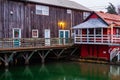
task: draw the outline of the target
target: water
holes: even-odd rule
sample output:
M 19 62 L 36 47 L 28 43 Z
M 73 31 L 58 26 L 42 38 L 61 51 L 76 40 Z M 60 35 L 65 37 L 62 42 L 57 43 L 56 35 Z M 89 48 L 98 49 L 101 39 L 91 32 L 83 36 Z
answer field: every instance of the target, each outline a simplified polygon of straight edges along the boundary
M 61 63 L 48 63 L 45 65 L 37 65 L 27 66 L 11 67 L 8 69 L 0 68 L 0 80 L 119 80 L 120 78 L 120 67 L 116 66 L 112 66 L 101 64 L 82 63 L 67 62 Z

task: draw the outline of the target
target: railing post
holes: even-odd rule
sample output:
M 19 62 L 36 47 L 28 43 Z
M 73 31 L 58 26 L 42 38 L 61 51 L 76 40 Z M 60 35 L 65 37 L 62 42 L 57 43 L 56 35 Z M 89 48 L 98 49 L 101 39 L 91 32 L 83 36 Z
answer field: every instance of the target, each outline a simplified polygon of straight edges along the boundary
M 101 30 L 102 42 L 103 44 L 103 28 L 101 28 Z

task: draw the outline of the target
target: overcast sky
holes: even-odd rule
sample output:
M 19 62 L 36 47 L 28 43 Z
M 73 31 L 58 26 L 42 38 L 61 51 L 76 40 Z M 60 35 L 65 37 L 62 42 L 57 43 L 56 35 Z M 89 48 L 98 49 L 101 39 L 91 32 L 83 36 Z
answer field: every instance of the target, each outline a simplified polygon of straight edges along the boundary
M 109 4 L 109 2 L 113 4 L 113 5 L 117 7 L 119 4 L 120 6 L 120 0 L 71 0 L 79 3 L 80 3 L 80 4 L 89 8 L 93 10 L 100 11 L 106 11 L 106 9 L 105 9 Z

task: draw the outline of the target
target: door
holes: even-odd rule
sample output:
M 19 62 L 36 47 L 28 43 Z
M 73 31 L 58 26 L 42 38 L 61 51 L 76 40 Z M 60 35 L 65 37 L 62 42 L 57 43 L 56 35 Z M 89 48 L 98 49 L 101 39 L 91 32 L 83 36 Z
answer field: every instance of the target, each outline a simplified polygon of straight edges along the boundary
M 69 30 L 59 30 L 59 39 L 60 37 L 59 43 L 62 44 L 67 44 L 69 42 L 70 32 Z
M 45 41 L 45 46 L 50 46 L 50 29 L 45 29 L 44 33 Z
M 19 28 L 13 28 L 13 38 L 14 40 L 13 41 L 14 47 L 19 47 L 20 45 L 21 32 L 21 29 Z

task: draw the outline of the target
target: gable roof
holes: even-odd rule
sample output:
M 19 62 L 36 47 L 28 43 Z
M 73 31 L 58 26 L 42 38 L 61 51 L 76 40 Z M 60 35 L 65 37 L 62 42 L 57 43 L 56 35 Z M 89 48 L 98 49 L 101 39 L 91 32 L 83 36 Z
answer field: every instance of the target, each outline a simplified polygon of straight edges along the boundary
M 23 0 L 21 1 L 26 1 L 38 3 L 50 5 L 62 7 L 74 9 L 88 11 L 93 11 L 87 8 L 88 7 L 82 6 L 82 5 L 77 3 L 73 1 L 67 0 Z
M 114 23 L 116 26 L 120 26 L 120 15 L 110 14 L 111 13 L 98 12 L 94 12 L 102 19 L 109 25 Z
M 89 28 L 107 28 L 108 25 L 104 23 L 101 19 L 96 18 L 92 18 L 90 19 L 89 19 L 86 21 L 80 24 L 73 27 L 73 29 L 77 29 L 86 28 L 84 29 Z

